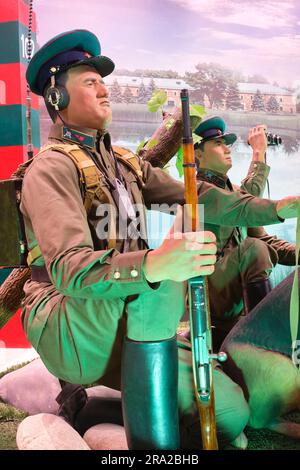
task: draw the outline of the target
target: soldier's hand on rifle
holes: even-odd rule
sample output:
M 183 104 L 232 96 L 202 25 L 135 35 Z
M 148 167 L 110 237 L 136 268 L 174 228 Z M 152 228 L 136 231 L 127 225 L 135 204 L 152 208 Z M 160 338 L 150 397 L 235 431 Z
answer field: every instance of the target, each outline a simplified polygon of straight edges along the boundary
M 300 208 L 300 196 L 288 196 L 278 201 L 276 207 L 277 213 L 279 217 L 284 219 L 289 218 L 295 218 L 299 214 Z
M 146 279 L 150 282 L 157 282 L 165 280 L 171 280 L 179 282 L 184 281 L 196 276 L 213 274 L 214 269 L 214 265 L 216 261 L 216 251 L 217 251 L 215 235 L 211 232 L 194 232 L 182 233 L 182 222 L 183 212 L 181 206 L 178 206 L 176 217 L 173 225 L 170 231 L 159 248 L 149 252 L 146 257 L 144 267 L 144 272 Z
M 267 128 L 266 125 L 258 125 L 250 130 L 248 136 L 248 142 L 251 146 L 253 150 L 253 161 L 259 161 L 264 162 L 265 160 L 265 155 L 267 147 L 267 141 L 266 132 Z

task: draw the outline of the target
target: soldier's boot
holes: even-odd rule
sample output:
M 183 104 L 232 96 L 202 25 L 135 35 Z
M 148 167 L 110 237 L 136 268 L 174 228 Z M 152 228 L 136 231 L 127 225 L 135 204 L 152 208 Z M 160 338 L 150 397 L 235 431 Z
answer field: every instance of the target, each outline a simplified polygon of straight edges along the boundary
M 88 397 L 86 390 L 82 385 L 68 383 L 64 381 L 60 380 L 62 390 L 56 399 L 56 400 L 59 405 L 58 415 L 65 419 L 82 437 L 91 426 L 103 423 L 111 423 L 123 426 L 123 422 L 121 402 L 119 398 L 96 396 Z
M 140 449 L 179 449 L 178 398 L 178 354 L 176 336 L 167 340 L 143 342 L 130 340 L 126 338 L 124 342 L 122 364 L 122 401 L 124 425 L 129 449 L 135 450 Z
M 271 284 L 269 279 L 260 280 L 255 282 L 247 283 L 244 290 L 244 311 L 246 315 L 272 290 Z
M 56 400 L 59 405 L 58 415 L 65 419 L 72 427 L 76 427 L 75 426 L 76 417 L 78 413 L 86 404 L 88 400 L 88 397 L 85 389 L 82 385 L 69 383 L 59 379 L 62 389 L 59 394 L 56 398 Z

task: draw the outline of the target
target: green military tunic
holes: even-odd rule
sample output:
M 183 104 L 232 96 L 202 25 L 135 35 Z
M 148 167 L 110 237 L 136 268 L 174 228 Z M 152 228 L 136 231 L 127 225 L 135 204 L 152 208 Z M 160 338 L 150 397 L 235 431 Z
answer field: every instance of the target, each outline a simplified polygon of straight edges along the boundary
M 204 202 L 205 229 L 215 233 L 217 241 L 218 258 L 214 272 L 208 279 L 212 321 L 214 328 L 213 332 L 215 345 L 219 346 L 225 336 L 236 322 L 243 311 L 243 290 L 246 284 L 268 278 L 273 267 L 278 262 L 282 264 L 295 265 L 295 245 L 279 239 L 275 236 L 268 235 L 261 225 L 266 225 L 281 222 L 276 213 L 275 204 L 261 197 L 264 191 L 270 168 L 264 162 L 252 162 L 247 175 L 240 187 L 231 184 L 227 176 L 208 169 L 200 169 L 197 176 L 200 186 L 200 202 Z M 227 209 L 229 204 L 234 204 L 234 209 L 230 214 Z
M 21 209 L 24 216 L 27 237 L 30 249 L 38 244 L 43 255 L 34 261 L 33 265 L 46 267 L 52 284 L 30 281 L 26 284 L 23 317 L 23 324 L 29 339 L 54 374 L 67 380 L 86 383 L 110 374 L 120 364 L 120 350 L 125 327 L 130 338 L 138 340 L 157 340 L 173 336 L 184 308 L 182 285 L 169 282 L 150 285 L 144 277 L 143 264 L 148 249 L 145 240 L 131 239 L 127 253 L 121 253 L 123 240 L 117 240 L 115 249 L 108 249 L 108 240 L 98 236 L 98 224 L 102 222 L 102 201 L 95 199 L 87 218 L 83 204 L 77 169 L 72 160 L 58 152 L 49 150 L 36 157 L 28 169 L 24 178 Z M 125 165 L 118 164 L 123 176 L 130 188 L 132 202 L 141 205 L 167 203 L 171 205 L 176 201 L 183 203 L 182 183 L 170 181 L 170 177 L 159 169 L 154 169 L 148 162 L 141 162 L 144 184 L 141 192 L 135 173 Z M 115 177 L 115 163 L 110 151 L 110 143 L 107 135 L 101 138 L 92 151 L 94 158 L 107 172 L 110 178 Z M 108 179 L 102 179 L 102 185 L 108 202 L 118 215 L 118 209 L 110 191 Z M 61 142 L 61 125 L 52 127 L 48 144 Z M 90 356 L 91 350 L 102 351 L 103 356 L 91 361 Z M 62 348 L 62 358 L 54 360 L 60 345 L 67 346 Z M 48 346 L 48 339 L 52 338 L 52 332 L 58 341 L 56 348 L 53 342 Z M 167 303 L 172 314 L 167 315 L 163 313 Z M 73 372 L 65 365 L 70 361 L 73 365 Z M 69 336 L 75 338 L 74 343 L 68 344 Z M 127 304 L 128 296 L 137 296 Z M 144 315 L 143 310 L 149 310 L 152 315 Z M 61 308 L 67 313 L 63 316 L 59 315 Z M 62 337 L 53 332 L 56 327 Z M 154 304 L 154 298 L 160 299 Z

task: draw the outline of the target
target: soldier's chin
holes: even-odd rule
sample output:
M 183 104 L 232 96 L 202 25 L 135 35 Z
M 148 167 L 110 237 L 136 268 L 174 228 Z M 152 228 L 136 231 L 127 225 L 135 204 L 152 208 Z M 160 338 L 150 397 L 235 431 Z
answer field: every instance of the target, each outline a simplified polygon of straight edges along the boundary
M 105 119 L 101 130 L 108 130 L 109 127 L 112 121 L 112 115 L 111 115 L 106 119 Z

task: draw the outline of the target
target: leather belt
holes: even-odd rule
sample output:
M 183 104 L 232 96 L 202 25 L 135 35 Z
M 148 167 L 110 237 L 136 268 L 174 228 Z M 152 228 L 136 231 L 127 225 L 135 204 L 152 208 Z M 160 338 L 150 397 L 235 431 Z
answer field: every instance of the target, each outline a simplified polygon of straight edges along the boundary
M 39 267 L 35 266 L 31 266 L 31 278 L 32 280 L 37 282 L 52 283 L 49 276 L 45 266 Z

